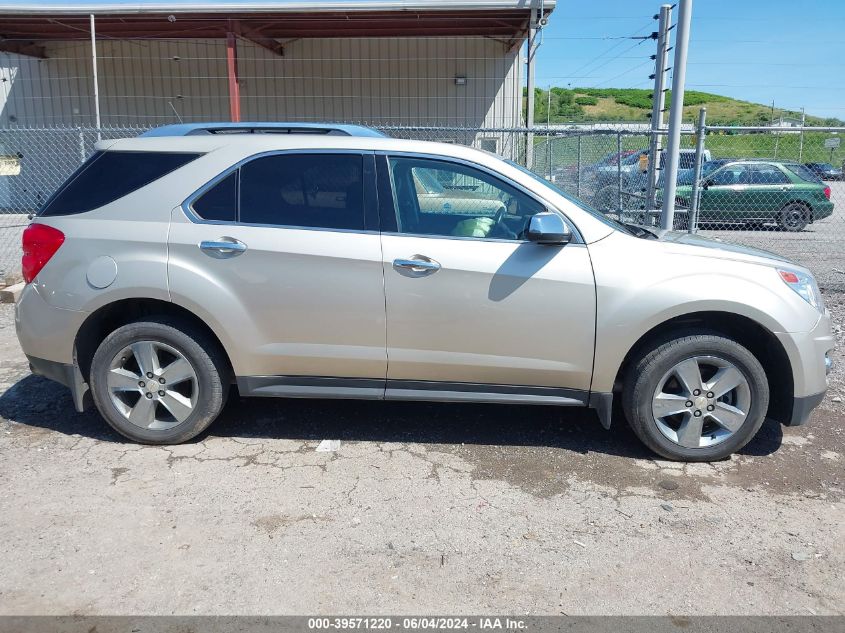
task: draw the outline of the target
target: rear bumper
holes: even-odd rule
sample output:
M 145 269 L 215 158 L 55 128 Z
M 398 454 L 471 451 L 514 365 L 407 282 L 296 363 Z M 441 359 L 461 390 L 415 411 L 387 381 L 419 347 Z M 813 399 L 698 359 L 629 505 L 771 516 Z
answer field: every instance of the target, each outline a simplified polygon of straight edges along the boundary
M 83 413 L 88 403 L 89 389 L 76 364 L 67 364 L 38 358 L 27 355 L 31 371 L 36 374 L 61 384 L 69 388 L 77 411 Z
M 35 284 L 30 283 L 25 286 L 15 307 L 15 322 L 17 335 L 22 349 L 26 355 L 65 364 L 74 364 L 74 346 L 76 335 L 85 319 L 90 315 L 86 312 L 77 311 L 54 307 L 46 302 L 36 288 Z
M 815 202 L 813 205 L 813 211 L 812 215 L 814 221 L 828 217 L 833 213 L 834 206 L 834 202 Z

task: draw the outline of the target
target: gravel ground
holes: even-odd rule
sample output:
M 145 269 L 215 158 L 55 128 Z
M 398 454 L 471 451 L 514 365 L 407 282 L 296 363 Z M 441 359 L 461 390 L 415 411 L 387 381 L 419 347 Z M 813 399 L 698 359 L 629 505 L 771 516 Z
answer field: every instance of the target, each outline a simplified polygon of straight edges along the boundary
M 831 392 L 809 427 L 789 429 L 768 423 L 741 455 L 720 463 L 683 465 L 652 459 L 619 419 L 610 433 L 602 430 L 591 414 L 567 409 L 365 402 L 244 400 L 232 398 L 223 416 L 200 441 L 176 447 L 144 447 L 124 442 L 94 413 L 76 414 L 65 389 L 30 374 L 15 338 L 11 306 L 3 305 L 0 316 L 0 614 L 98 614 L 483 613 L 491 611 L 542 614 L 842 614 L 845 609 L 845 505 L 845 436 L 842 429 L 845 383 L 842 326 L 837 326 L 838 348 Z M 845 294 L 826 297 L 839 325 L 845 317 Z M 336 451 L 317 450 L 325 439 L 341 441 Z

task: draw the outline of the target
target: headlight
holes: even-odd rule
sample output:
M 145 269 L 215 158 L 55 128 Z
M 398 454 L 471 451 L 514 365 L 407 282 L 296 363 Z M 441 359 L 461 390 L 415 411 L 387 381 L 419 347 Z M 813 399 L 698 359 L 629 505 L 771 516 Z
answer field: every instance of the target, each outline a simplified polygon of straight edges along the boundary
M 816 282 L 812 276 L 806 273 L 790 270 L 778 269 L 777 271 L 784 282 L 807 302 L 821 312 L 824 312 L 824 302 Z

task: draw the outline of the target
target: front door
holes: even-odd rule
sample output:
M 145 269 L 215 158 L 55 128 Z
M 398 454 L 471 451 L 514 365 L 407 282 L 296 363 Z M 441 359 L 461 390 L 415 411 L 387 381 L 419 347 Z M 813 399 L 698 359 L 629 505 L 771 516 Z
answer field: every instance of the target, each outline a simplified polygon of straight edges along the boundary
M 386 356 L 383 275 L 375 204 L 373 154 L 329 152 L 288 152 L 257 157 L 222 177 L 186 207 L 174 209 L 170 232 L 168 272 L 173 299 L 203 317 L 221 336 L 230 338 L 227 347 L 242 390 L 254 395 L 382 396 L 386 370 Z
M 750 183 L 750 173 L 744 163 L 732 163 L 722 167 L 715 171 L 706 179 L 707 185 L 701 192 L 699 207 L 699 218 L 700 222 L 721 223 L 729 223 L 744 220 L 744 208 Z
M 544 205 L 520 188 L 481 168 L 464 163 L 432 158 L 378 156 L 379 193 L 383 227 L 382 240 L 386 298 L 388 362 L 387 397 L 400 399 L 487 400 L 568 404 L 585 401 L 590 385 L 594 346 L 595 288 L 587 247 L 576 242 L 563 246 L 541 246 L 524 239 L 530 216 L 545 210 Z M 418 183 L 432 183 L 431 187 L 420 187 Z

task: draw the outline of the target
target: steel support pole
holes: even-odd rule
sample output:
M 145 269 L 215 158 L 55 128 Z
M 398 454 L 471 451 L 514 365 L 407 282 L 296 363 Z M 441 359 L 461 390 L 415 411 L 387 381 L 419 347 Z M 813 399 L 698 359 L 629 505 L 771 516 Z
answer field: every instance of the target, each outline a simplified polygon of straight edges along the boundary
M 698 219 L 698 212 L 700 203 L 701 187 L 701 170 L 703 162 L 703 155 L 705 147 L 706 123 L 706 107 L 700 109 L 697 129 L 696 150 L 695 157 L 693 181 L 690 202 L 690 207 L 688 213 L 688 232 L 693 233 L 697 231 Z
M 799 163 L 803 162 L 804 131 L 806 121 L 805 108 L 802 107 L 801 123 L 801 127 L 799 143 L 799 156 L 798 161 Z
M 95 18 L 94 14 L 89 14 L 91 48 L 92 66 L 95 119 L 95 124 L 97 132 L 97 140 L 101 140 L 101 121 L 99 95 L 97 57 L 96 42 L 96 33 Z
M 617 209 L 620 213 L 621 218 L 622 206 L 622 173 L 621 168 L 622 164 L 622 160 L 617 160 Z M 622 142 L 621 141 L 621 131 L 617 131 L 617 156 L 621 155 Z
M 532 169 L 534 160 L 534 146 L 533 148 L 534 135 L 531 130 L 534 126 L 535 106 L 535 97 L 534 93 L 535 83 L 535 72 L 534 55 L 536 48 L 537 27 L 533 12 L 532 13 L 528 36 L 526 64 L 527 86 L 526 115 L 526 127 L 529 131 L 526 135 L 526 168 Z
M 547 123 L 546 127 L 547 163 L 547 180 L 552 181 L 553 172 L 552 171 L 552 140 L 553 138 L 550 133 L 550 120 L 551 98 L 551 85 L 549 83 L 547 97 Z
M 581 180 L 582 158 L 582 136 L 579 134 L 577 138 L 578 141 L 577 146 L 577 161 L 576 184 L 576 197 L 580 198 L 581 192 Z
M 237 54 L 237 41 L 235 33 L 230 30 L 227 34 L 227 68 L 230 114 L 230 118 L 232 122 L 239 122 L 241 119 L 240 106 L 240 95 L 238 79 Z
M 666 91 L 665 82 L 669 58 L 669 28 L 671 23 L 672 5 L 665 4 L 660 7 L 658 19 L 658 35 L 656 52 L 655 77 L 651 123 L 651 133 L 647 180 L 646 209 L 651 210 L 656 208 L 656 193 L 659 174 L 659 159 L 662 143 L 662 136 L 657 132 L 663 129 Z
M 664 188 L 660 226 L 664 229 L 672 229 L 674 225 L 674 217 L 675 199 L 679 161 L 680 140 L 683 115 L 683 106 L 685 87 L 685 79 L 692 8 L 692 0 L 679 0 L 679 10 L 676 30 L 672 93 L 667 145 L 667 157 L 665 163 Z

